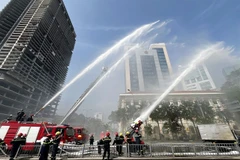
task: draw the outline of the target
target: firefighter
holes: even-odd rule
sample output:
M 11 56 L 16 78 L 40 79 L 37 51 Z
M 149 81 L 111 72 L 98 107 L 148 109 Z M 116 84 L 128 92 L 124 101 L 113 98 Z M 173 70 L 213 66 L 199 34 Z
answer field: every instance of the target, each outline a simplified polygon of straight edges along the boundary
M 39 160 L 47 160 L 48 158 L 48 156 L 50 145 L 52 145 L 52 144 L 51 140 L 52 136 L 51 134 L 47 134 L 47 137 L 44 141 L 40 151 L 40 155 Z
M 89 140 L 90 142 L 90 147 L 93 146 L 94 141 L 94 137 L 92 133 Z
M 119 136 L 119 152 L 121 156 L 122 154 L 122 146 L 124 142 L 124 137 L 122 133 L 120 133 Z
M 10 155 L 10 160 L 13 160 L 15 158 L 16 154 L 17 153 L 20 146 L 21 144 L 22 146 L 23 142 L 22 138 L 23 134 L 21 133 L 20 132 L 17 136 L 17 138 L 15 138 L 11 141 L 12 147 Z
M 51 160 L 56 160 L 56 156 L 58 149 L 59 143 L 60 145 L 61 137 L 62 137 L 61 132 L 60 133 L 59 131 L 55 133 L 55 138 L 54 138 L 52 143 L 53 143 L 52 153 L 51 158 Z
M 130 149 L 131 151 L 131 146 L 130 145 L 132 144 L 132 140 L 130 132 L 126 132 L 125 137 L 126 137 L 125 142 L 127 145 L 127 152 L 131 158 L 131 154 Z
M 25 113 L 22 117 L 21 116 L 20 122 L 24 122 L 26 117 Z
M 98 154 L 101 155 L 101 151 L 103 143 L 103 140 L 101 139 L 97 142 L 98 150 Z
M 115 138 L 112 145 L 115 145 L 116 143 L 116 149 L 119 155 L 121 154 L 120 149 L 120 143 L 121 145 L 120 140 L 118 133 L 116 131 L 115 136 Z
M 25 145 L 26 144 L 26 140 L 27 134 L 23 134 L 22 138 L 21 136 L 22 140 L 22 145 Z
M 7 121 L 11 121 L 12 119 L 12 115 L 11 113 L 7 119 Z
M 29 122 L 33 122 L 33 115 L 30 115 L 27 119 L 26 121 Z
M 143 155 L 143 149 L 141 148 L 143 148 L 141 144 L 141 137 L 142 137 L 138 130 L 136 130 L 135 133 L 135 140 L 137 147 L 139 156 L 140 154 Z
M 108 133 L 107 131 L 106 135 L 107 136 L 102 139 L 103 141 L 104 149 L 103 160 L 105 159 L 106 153 L 108 153 L 108 156 L 107 156 L 109 160 L 110 156 L 110 147 L 111 139 L 109 131 Z
M 17 113 L 16 121 L 21 121 L 22 118 L 25 114 L 23 110 L 24 109 L 20 109 L 22 110 Z

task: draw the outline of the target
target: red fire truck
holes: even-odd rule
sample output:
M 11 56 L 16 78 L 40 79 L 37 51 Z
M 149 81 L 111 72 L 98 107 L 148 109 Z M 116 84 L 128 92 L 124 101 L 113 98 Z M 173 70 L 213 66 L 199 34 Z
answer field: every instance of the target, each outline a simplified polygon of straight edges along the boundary
M 89 134 L 87 130 L 85 128 L 81 127 L 74 127 L 75 140 L 76 144 L 83 144 L 87 142 L 89 138 Z
M 54 136 L 57 131 L 61 132 L 63 136 L 62 135 L 61 143 L 63 143 L 70 142 L 74 140 L 74 129 L 68 125 L 60 125 L 52 124 L 47 122 L 39 123 L 31 123 L 23 122 L 25 123 L 20 123 L 16 121 L 11 121 L 7 122 L 4 122 L 0 124 L 0 137 L 4 140 L 6 144 L 10 145 L 10 142 L 20 133 L 27 134 L 26 143 L 26 144 L 30 145 L 39 144 L 45 139 L 47 134 L 49 133 L 53 135 Z

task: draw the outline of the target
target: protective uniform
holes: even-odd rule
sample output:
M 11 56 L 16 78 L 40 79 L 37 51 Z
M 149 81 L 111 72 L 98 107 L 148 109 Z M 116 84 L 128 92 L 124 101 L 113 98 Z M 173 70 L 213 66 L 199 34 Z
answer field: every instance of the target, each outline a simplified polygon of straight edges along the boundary
M 136 135 L 135 136 L 135 140 L 136 142 L 139 155 L 142 154 L 143 154 L 143 149 L 141 148 L 143 148 L 141 144 L 141 137 L 142 137 L 140 133 L 139 134 L 138 130 L 135 131 Z
M 94 138 L 93 133 L 90 137 L 90 145 L 93 145 L 94 141 Z
M 55 137 L 52 142 L 53 144 L 52 152 L 51 159 L 51 160 L 55 160 L 56 159 L 56 155 L 58 150 L 58 147 L 60 143 L 61 139 L 62 135 L 61 137 L 61 132 L 56 132 L 55 135 Z
M 30 115 L 30 117 L 28 117 L 26 121 L 29 122 L 33 122 L 33 115 Z
M 116 147 L 116 149 L 119 155 L 123 154 L 122 153 L 122 146 L 124 139 L 123 135 L 121 138 L 118 134 L 118 133 L 115 134 L 116 136 L 112 145 L 116 145 L 114 144 L 118 145 Z M 120 135 L 122 135 L 121 133 Z
M 110 157 L 110 147 L 111 139 L 110 134 L 111 133 L 107 132 L 106 135 L 107 136 L 102 139 L 103 140 L 104 148 L 103 160 L 105 159 L 106 153 L 107 151 L 108 153 L 108 160 Z
M 98 154 L 101 155 L 101 151 L 103 143 L 103 140 L 101 139 L 97 142 L 98 150 Z
M 23 110 L 23 109 L 17 113 L 16 121 L 21 121 L 22 118 L 25 114 Z
M 23 140 L 21 136 L 24 134 L 20 133 L 19 133 L 16 139 L 15 137 L 11 142 L 12 146 L 10 156 L 10 160 L 13 160 L 20 146 L 21 145 L 22 145 L 24 141 Z
M 119 148 L 119 152 L 121 156 L 122 153 L 122 145 L 124 142 L 124 137 L 122 133 L 120 133 L 119 138 L 119 144 L 120 142 Z
M 48 158 L 48 156 L 50 145 L 52 145 L 51 139 L 52 135 L 50 134 L 48 134 L 46 139 L 44 141 L 40 151 L 40 155 L 39 160 L 47 160 Z
M 132 144 L 132 140 L 131 136 L 129 132 L 125 132 L 127 133 L 125 134 L 126 138 L 125 142 L 127 145 L 127 152 L 129 155 L 130 157 L 131 155 L 131 151 L 130 153 L 131 149 L 131 146 L 130 145 Z

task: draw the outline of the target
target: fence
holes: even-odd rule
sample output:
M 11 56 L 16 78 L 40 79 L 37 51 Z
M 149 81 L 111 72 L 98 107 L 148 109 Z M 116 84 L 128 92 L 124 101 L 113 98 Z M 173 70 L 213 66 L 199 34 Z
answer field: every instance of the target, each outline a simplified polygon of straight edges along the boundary
M 170 144 L 158 143 L 160 144 L 142 145 L 138 145 L 134 144 L 130 145 L 115 146 L 111 146 L 110 153 L 112 158 L 120 156 L 127 157 L 186 157 L 201 157 L 208 156 L 206 157 L 213 156 L 240 156 L 240 149 L 238 144 L 227 143 L 223 144 L 203 143 L 174 143 Z M 88 145 L 78 145 L 66 144 L 59 147 L 57 157 L 67 156 L 69 158 L 102 157 L 103 153 L 103 146 L 99 146 L 95 145 L 92 146 Z M 17 152 L 16 157 L 34 157 L 38 156 L 41 146 L 37 145 L 27 145 L 25 146 L 21 146 Z M 6 147 L 0 147 L 0 157 L 5 156 L 9 156 L 11 151 Z M 52 148 L 51 147 L 49 151 L 49 155 L 50 157 Z M 121 153 L 118 152 L 122 149 Z

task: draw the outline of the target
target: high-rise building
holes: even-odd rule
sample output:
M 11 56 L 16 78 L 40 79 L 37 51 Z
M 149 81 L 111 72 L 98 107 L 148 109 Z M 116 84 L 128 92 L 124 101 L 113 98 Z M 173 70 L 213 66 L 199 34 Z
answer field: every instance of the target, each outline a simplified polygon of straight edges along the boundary
M 0 115 L 1 120 L 10 114 L 14 114 L 21 109 L 25 109 L 26 114 L 34 113 L 38 110 L 60 89 L 64 82 L 74 47 L 76 35 L 72 24 L 62 0 L 11 0 L 7 6 L 2 11 L 0 15 Z M 59 99 L 59 97 L 49 105 L 42 113 L 43 116 L 50 116 L 55 114 Z
M 215 90 L 216 88 L 215 83 L 214 83 L 212 78 L 205 64 L 202 64 L 198 66 L 182 80 L 183 91 L 184 90 L 188 91 L 207 90 Z M 179 67 L 179 72 L 181 72 L 187 67 L 180 66 Z
M 160 91 L 166 89 L 165 87 L 167 82 L 169 82 L 171 76 L 172 70 L 166 47 L 164 43 L 161 43 L 157 44 L 152 44 L 149 49 L 147 49 L 139 48 L 133 51 L 136 53 L 130 54 L 132 55 L 126 58 L 125 67 L 126 89 L 127 93 L 129 91 L 135 92 L 133 91 Z M 127 46 L 125 50 L 127 51 L 131 46 Z

